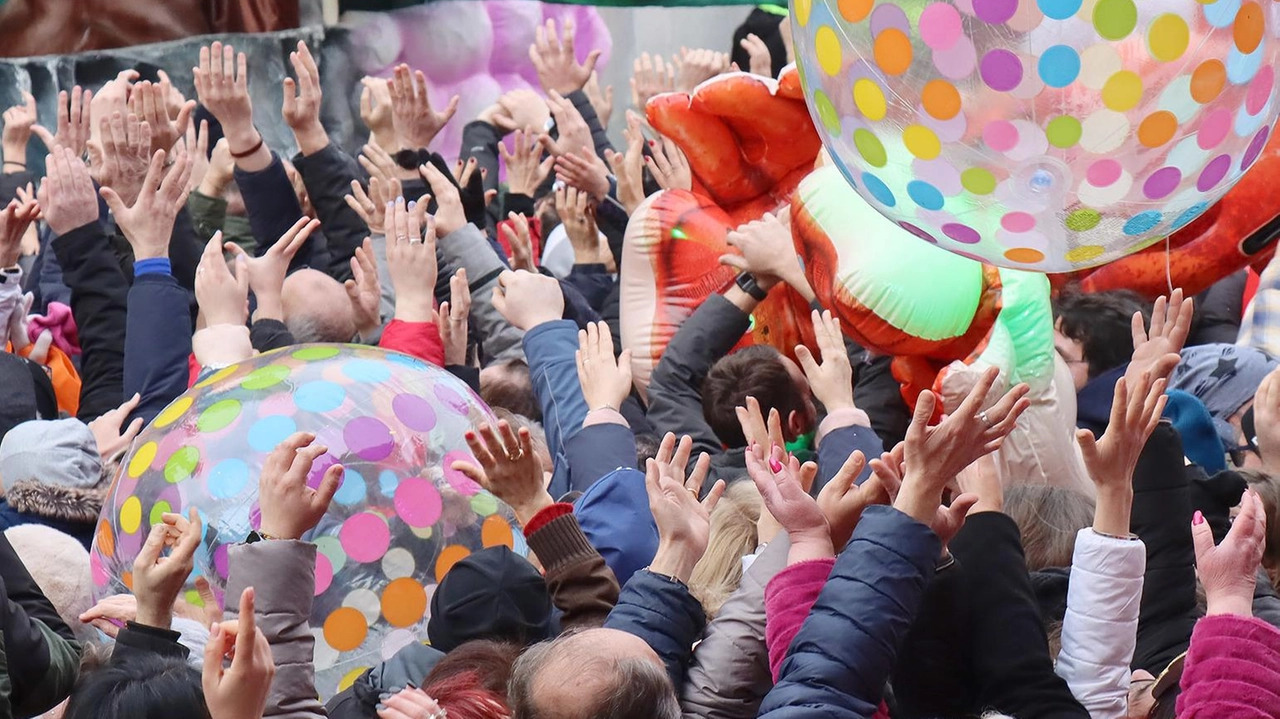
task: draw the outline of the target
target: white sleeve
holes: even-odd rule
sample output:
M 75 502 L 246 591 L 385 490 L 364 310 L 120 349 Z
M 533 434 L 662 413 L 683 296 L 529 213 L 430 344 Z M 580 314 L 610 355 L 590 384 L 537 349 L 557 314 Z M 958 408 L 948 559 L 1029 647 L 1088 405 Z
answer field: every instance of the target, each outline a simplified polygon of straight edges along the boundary
M 1074 696 L 1089 712 L 1092 719 L 1123 719 L 1127 716 L 1130 667 L 1135 648 L 1146 556 L 1145 546 L 1140 540 L 1107 537 L 1085 527 L 1077 536 L 1071 569 L 1067 605 L 1055 671 L 1069 686 Z

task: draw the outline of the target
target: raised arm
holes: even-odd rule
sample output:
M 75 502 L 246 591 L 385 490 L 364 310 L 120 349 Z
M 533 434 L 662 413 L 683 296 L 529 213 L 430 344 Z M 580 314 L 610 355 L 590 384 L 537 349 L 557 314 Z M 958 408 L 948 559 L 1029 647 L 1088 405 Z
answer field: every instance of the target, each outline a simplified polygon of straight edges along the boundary
M 134 415 L 148 422 L 188 388 L 188 359 L 191 349 L 190 293 L 175 280 L 169 256 L 171 235 L 176 215 L 185 206 L 192 163 L 188 153 L 180 153 L 168 171 L 163 170 L 166 152 L 157 150 L 136 199 L 130 206 L 111 187 L 104 187 L 102 193 L 118 225 L 133 249 L 135 279 L 128 296 L 129 308 L 125 340 L 124 392 L 127 397 L 137 393 L 142 398 Z

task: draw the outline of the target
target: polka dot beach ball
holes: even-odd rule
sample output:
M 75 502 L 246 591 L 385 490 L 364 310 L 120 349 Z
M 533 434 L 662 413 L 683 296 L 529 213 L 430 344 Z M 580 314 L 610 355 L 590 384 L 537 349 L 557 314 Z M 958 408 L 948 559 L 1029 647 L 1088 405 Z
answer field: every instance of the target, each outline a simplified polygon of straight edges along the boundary
M 811 114 L 838 168 L 865 200 L 911 234 L 963 255 L 1011 268 L 1065 272 L 1103 264 L 1146 247 L 1191 222 L 1222 196 L 1260 156 L 1280 108 L 1275 101 L 1280 3 L 1262 0 L 794 0 L 792 22 L 798 66 Z
M 312 432 L 329 450 L 314 463 L 309 483 L 316 487 L 328 466 L 341 462 L 346 472 L 326 516 L 308 538 L 317 548 L 312 626 L 318 689 L 325 699 L 349 685 L 354 678 L 412 641 L 425 641 L 429 598 L 440 578 L 458 561 L 477 549 L 502 544 L 527 553 L 508 507 L 449 466 L 455 460 L 472 458 L 464 439 L 464 432 L 494 418 L 487 406 L 463 382 L 442 369 L 398 353 L 356 345 L 302 345 L 267 353 L 212 374 L 164 409 L 134 443 L 108 493 L 90 557 L 97 597 L 131 591 L 131 567 L 151 527 L 167 512 L 199 511 L 205 533 L 184 598 L 199 606 L 195 577 L 207 577 L 222 603 L 239 601 L 221 596 L 228 576 L 228 546 L 242 542 L 260 523 L 257 492 L 259 474 L 266 457 L 278 443 L 296 431 Z

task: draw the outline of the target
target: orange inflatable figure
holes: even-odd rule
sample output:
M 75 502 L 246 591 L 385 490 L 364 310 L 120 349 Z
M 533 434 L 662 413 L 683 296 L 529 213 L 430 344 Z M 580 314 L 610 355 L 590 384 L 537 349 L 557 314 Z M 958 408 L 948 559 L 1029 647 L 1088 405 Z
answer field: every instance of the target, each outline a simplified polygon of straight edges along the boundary
M 737 271 L 718 262 L 721 255 L 736 252 L 725 240 L 730 231 L 786 204 L 798 183 L 812 170 L 821 147 L 799 89 L 798 79 L 792 66 L 777 81 L 743 73 L 727 73 L 702 84 L 691 93 L 667 93 L 651 99 L 646 109 L 650 124 L 684 150 L 694 178 L 693 191 L 664 191 L 648 198 L 633 215 L 628 226 L 622 257 L 621 328 L 623 345 L 633 350 L 633 379 L 643 394 L 654 366 L 683 321 L 711 294 L 729 286 Z M 754 311 L 752 329 L 739 346 L 764 342 L 791 356 L 796 345 L 812 339 L 808 303 L 792 289 L 780 286 Z

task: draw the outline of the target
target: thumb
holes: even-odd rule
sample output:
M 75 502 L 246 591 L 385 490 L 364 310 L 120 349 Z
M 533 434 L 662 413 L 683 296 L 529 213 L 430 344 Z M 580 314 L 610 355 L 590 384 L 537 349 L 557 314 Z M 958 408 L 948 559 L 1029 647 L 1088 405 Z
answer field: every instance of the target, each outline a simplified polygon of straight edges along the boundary
M 588 56 L 584 64 L 584 68 L 587 73 L 593 72 L 601 55 L 601 51 L 597 50 L 593 50 Z
M 1204 561 L 1215 548 L 1215 543 L 1211 527 L 1198 509 L 1193 515 L 1191 531 L 1195 550 L 1197 568 L 1199 569 Z
M 327 511 L 328 507 L 340 485 L 344 476 L 344 467 L 340 464 L 334 464 L 326 470 L 313 500 L 313 509 Z
M 735 254 L 724 254 L 719 259 L 720 264 L 735 268 L 741 271 L 749 271 L 749 264 L 743 256 Z
M 249 291 L 250 283 L 248 264 L 248 258 L 243 254 L 237 254 L 234 259 L 235 271 L 235 277 L 237 285 L 238 295 L 247 297 Z
M 42 126 L 38 124 L 32 126 L 31 130 L 41 141 L 48 149 L 52 149 L 55 143 L 55 139 L 52 133 Z
M 51 331 L 46 329 L 40 333 L 36 341 L 29 357 L 31 360 L 43 365 L 47 363 L 49 351 L 53 341 L 53 335 Z
M 1096 439 L 1092 431 L 1085 429 L 1078 429 L 1076 433 L 1076 438 L 1081 450 L 1082 455 L 1086 463 L 1090 463 L 1097 457 L 1097 450 Z
M 111 187 L 103 186 L 100 190 L 100 195 L 107 204 L 113 216 L 118 219 L 120 214 L 128 209 L 122 199 Z
M 126 446 L 141 432 L 144 424 L 144 418 L 137 418 L 131 423 L 127 429 L 121 436 Z

